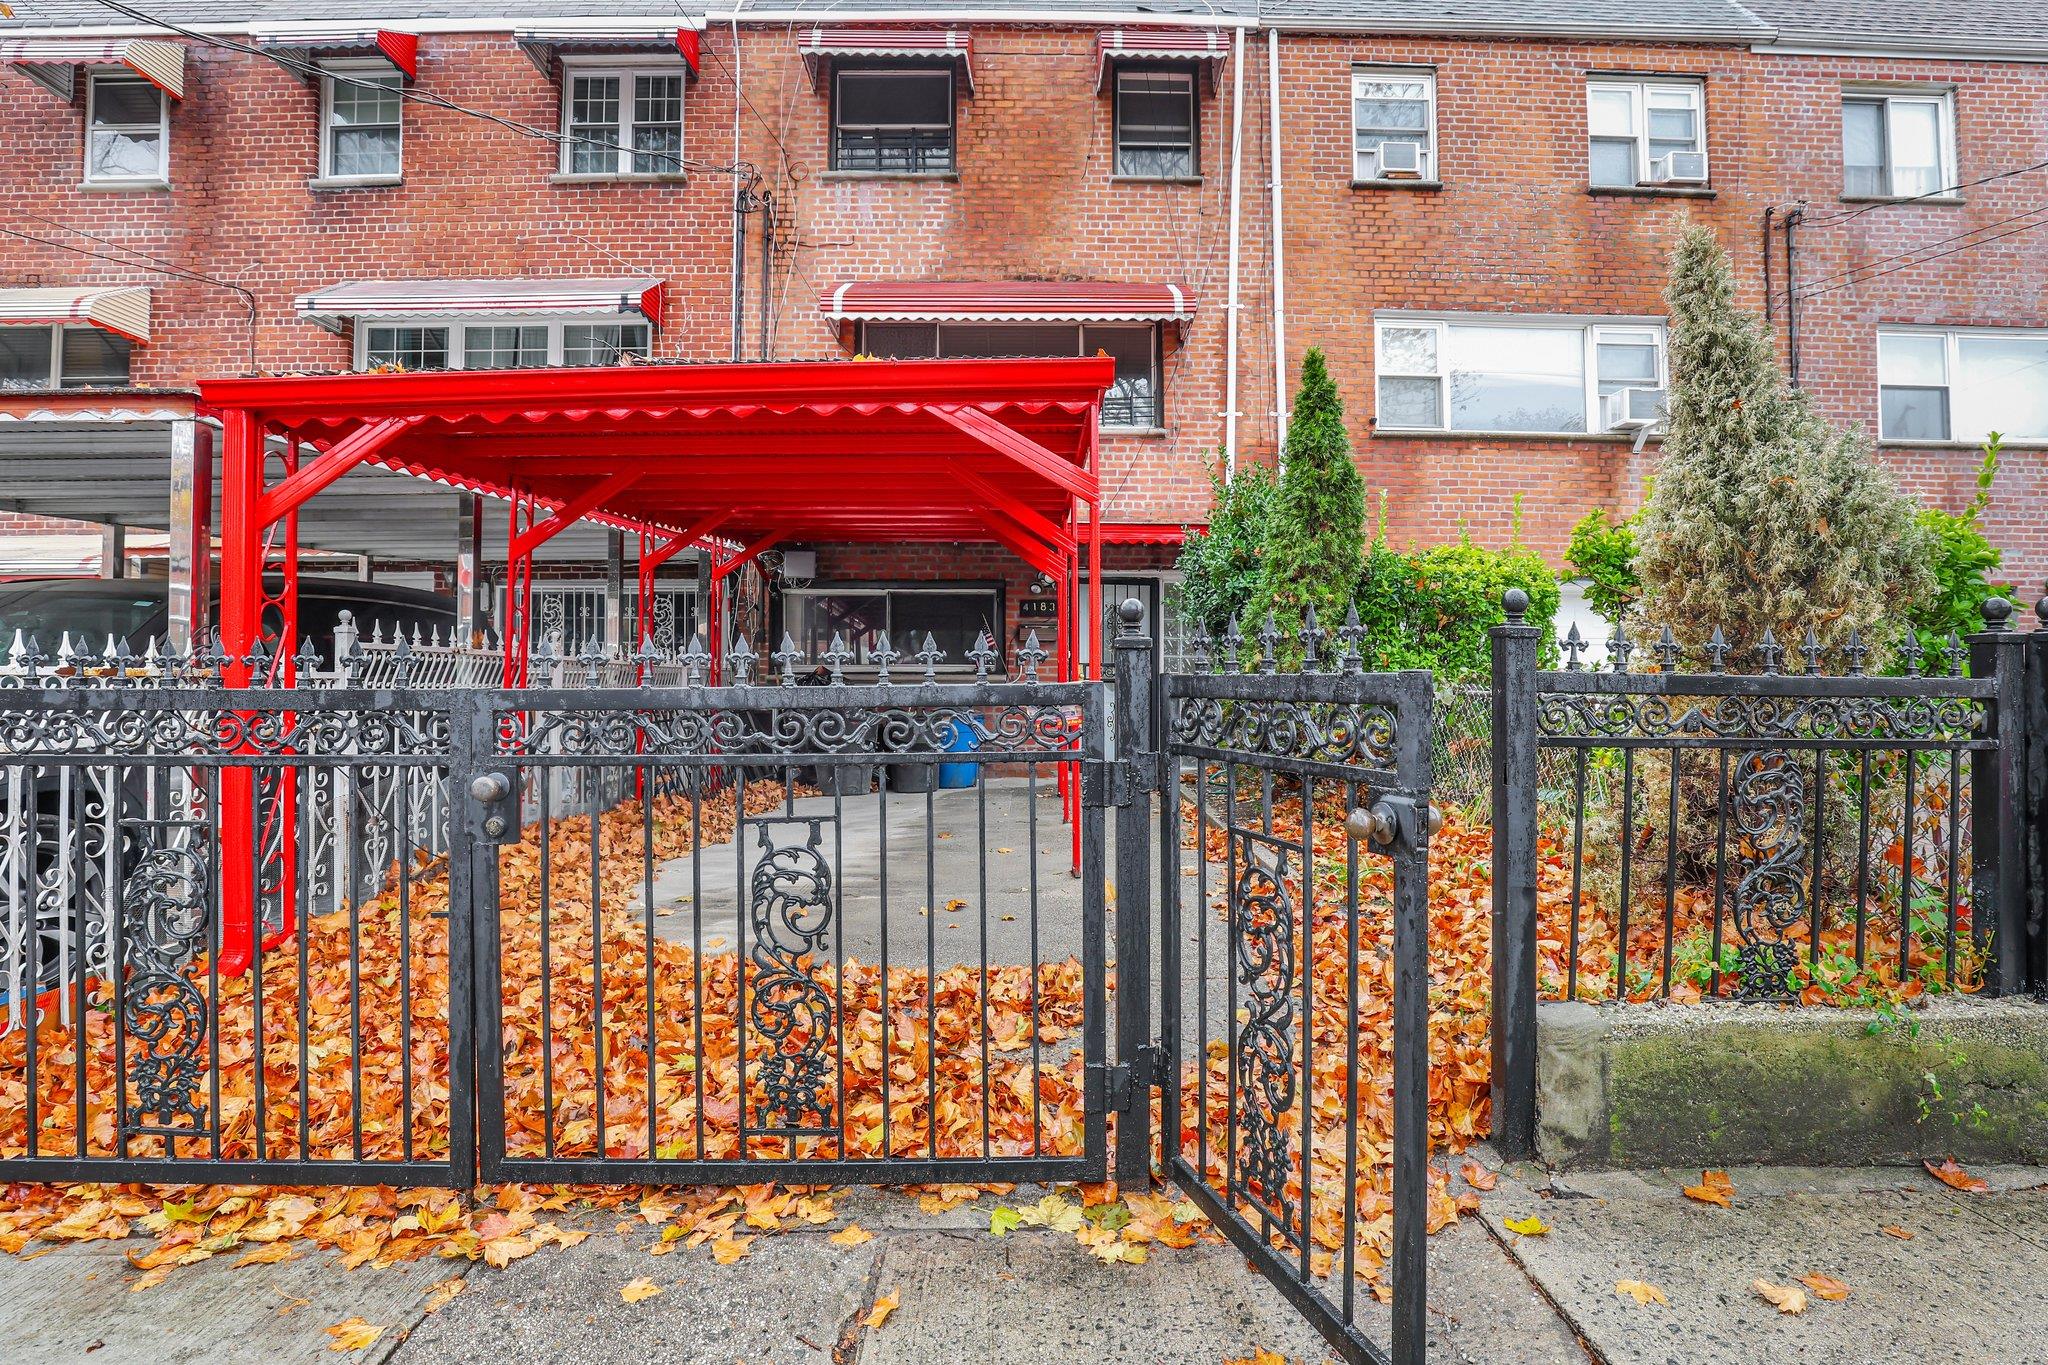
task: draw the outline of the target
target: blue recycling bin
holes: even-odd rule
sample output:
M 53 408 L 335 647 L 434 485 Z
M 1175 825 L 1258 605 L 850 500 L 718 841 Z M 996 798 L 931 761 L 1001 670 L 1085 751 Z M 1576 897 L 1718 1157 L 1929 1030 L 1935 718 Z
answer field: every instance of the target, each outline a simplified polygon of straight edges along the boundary
M 961 717 L 948 722 L 949 734 L 946 745 L 946 753 L 975 753 L 987 733 L 980 723 L 970 718 Z M 961 789 L 974 787 L 978 777 L 979 764 L 972 762 L 951 762 L 938 765 L 938 786 L 943 789 Z

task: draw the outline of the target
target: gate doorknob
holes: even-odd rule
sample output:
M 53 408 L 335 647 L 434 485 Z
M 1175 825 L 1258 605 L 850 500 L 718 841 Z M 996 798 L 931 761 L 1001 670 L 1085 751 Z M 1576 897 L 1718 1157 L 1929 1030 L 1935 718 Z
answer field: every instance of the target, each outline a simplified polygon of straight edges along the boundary
M 1363 807 L 1354 807 L 1346 818 L 1346 831 L 1354 838 L 1381 844 L 1391 842 L 1396 831 L 1395 817 L 1390 809 L 1381 802 L 1370 809 Z
M 470 791 L 473 798 L 480 802 L 491 803 L 504 800 L 510 793 L 511 789 L 509 779 L 502 773 L 486 773 L 475 777 L 470 785 Z

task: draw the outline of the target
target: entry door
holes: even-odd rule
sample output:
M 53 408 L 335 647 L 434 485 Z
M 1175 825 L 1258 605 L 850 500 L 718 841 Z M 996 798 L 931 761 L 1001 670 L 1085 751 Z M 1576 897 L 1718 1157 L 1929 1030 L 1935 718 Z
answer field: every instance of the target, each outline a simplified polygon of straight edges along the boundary
M 1097 605 L 1097 630 L 1081 641 L 1081 663 L 1084 670 L 1099 649 L 1103 664 L 1103 678 L 1110 678 L 1113 665 L 1113 641 L 1118 631 L 1117 609 L 1126 599 L 1135 598 L 1144 606 L 1144 618 L 1153 642 L 1155 669 L 1162 666 L 1166 636 L 1162 617 L 1163 583 L 1156 577 L 1104 577 L 1101 601 Z M 1156 750 L 1161 732 L 1161 710 L 1156 687 L 1153 693 L 1153 713 L 1148 729 L 1150 745 Z M 1110 701 L 1112 713 L 1107 740 L 1113 751 L 1115 734 L 1114 697 Z M 1081 582 L 1084 602 L 1090 585 L 1085 577 Z

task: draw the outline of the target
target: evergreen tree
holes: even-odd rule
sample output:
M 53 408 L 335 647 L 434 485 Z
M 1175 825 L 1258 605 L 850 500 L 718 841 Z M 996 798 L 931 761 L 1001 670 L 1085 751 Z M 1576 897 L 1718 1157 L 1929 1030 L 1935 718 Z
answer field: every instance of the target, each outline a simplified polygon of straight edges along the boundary
M 1307 350 L 1286 444 L 1286 458 L 1260 579 L 1243 623 L 1246 635 L 1253 635 L 1270 611 L 1286 637 L 1281 656 L 1296 658 L 1300 649 L 1294 634 L 1305 610 L 1312 607 L 1322 627 L 1333 628 L 1340 623 L 1359 579 L 1363 559 L 1365 510 L 1363 483 L 1352 458 L 1341 402 L 1320 349 Z
M 1644 625 L 1671 627 L 1686 644 L 1697 647 L 1718 623 L 1735 651 L 1751 650 L 1769 627 L 1782 645 L 1795 646 L 1811 626 L 1824 646 L 1837 647 L 1856 629 L 1869 641 L 1895 642 L 1906 607 L 1928 589 L 1915 508 L 1875 460 L 1863 429 L 1835 427 L 1780 374 L 1769 330 L 1755 313 L 1736 306 L 1730 262 L 1710 230 L 1689 227 L 1674 256 L 1666 297 L 1670 313 L 1670 385 L 1662 464 L 1638 533 Z

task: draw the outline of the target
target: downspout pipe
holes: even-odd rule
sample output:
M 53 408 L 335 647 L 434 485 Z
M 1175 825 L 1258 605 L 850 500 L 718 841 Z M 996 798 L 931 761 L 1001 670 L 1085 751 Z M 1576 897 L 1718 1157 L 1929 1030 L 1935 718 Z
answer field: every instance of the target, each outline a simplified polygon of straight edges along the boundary
M 1235 31 L 1232 65 L 1232 98 L 1226 322 L 1225 478 L 1234 478 L 1237 468 L 1239 402 L 1238 368 L 1240 293 L 1241 183 L 1243 140 L 1245 32 L 1241 27 Z
M 1277 28 L 1267 28 L 1270 159 L 1269 197 L 1271 212 L 1272 319 L 1274 378 L 1276 389 L 1276 448 L 1279 466 L 1284 472 L 1286 453 L 1285 447 L 1289 418 L 1285 316 L 1284 219 L 1282 201 L 1283 168 L 1282 155 L 1279 37 Z
M 1783 225 L 1785 240 L 1785 289 L 1788 347 L 1789 380 L 1792 388 L 1801 388 L 1800 361 L 1799 306 L 1795 231 L 1797 226 L 1804 218 L 1804 207 L 1790 209 L 1784 216 Z

